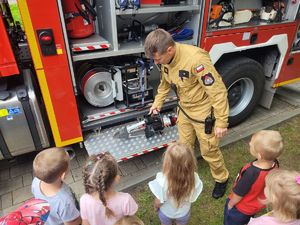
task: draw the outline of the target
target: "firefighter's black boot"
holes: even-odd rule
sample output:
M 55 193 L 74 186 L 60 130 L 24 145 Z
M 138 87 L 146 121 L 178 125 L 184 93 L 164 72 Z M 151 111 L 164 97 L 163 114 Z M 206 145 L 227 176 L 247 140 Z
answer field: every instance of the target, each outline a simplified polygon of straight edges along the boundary
M 228 181 L 228 180 L 223 183 L 216 182 L 215 185 L 215 186 L 212 193 L 212 197 L 216 199 L 220 198 L 221 197 L 225 194 Z

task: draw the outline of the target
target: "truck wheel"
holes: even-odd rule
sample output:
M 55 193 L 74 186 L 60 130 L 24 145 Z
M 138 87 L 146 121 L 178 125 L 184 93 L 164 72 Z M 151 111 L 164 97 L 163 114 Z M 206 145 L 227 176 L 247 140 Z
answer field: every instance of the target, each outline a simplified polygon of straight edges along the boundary
M 239 57 L 225 62 L 218 66 L 218 70 L 221 75 L 224 82 L 228 90 L 228 97 L 230 110 L 229 115 L 229 126 L 233 126 L 238 124 L 248 117 L 252 112 L 257 104 L 260 98 L 264 88 L 265 77 L 263 67 L 256 61 L 252 59 L 245 57 Z

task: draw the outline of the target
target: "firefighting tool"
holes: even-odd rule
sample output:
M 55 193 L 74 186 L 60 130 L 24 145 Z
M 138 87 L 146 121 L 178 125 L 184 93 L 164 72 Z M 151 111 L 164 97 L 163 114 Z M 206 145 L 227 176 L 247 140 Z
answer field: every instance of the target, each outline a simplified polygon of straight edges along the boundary
M 135 10 L 139 9 L 141 4 L 140 0 L 116 0 L 115 2 L 116 8 L 122 10 L 131 9 L 135 9 Z
M 235 11 L 234 8 L 234 4 L 231 2 L 233 1 L 228 1 L 220 0 L 217 5 L 213 5 L 212 8 L 210 16 L 210 20 L 209 24 L 215 27 L 219 27 L 221 22 L 225 22 L 231 24 L 229 25 L 233 24 L 233 20 Z
M 284 8 L 285 10 L 285 5 L 283 1 L 279 0 L 278 0 L 265 5 L 265 6 L 261 8 L 260 15 L 260 19 L 266 21 L 271 22 L 275 21 L 276 22 L 281 22 L 283 18 Z
M 123 87 L 125 104 L 127 107 L 141 109 L 147 104 L 153 101 L 153 89 L 148 83 L 147 76 L 153 68 L 153 61 L 148 61 L 142 58 L 136 59 L 136 63 L 129 66 L 125 66 L 122 70 L 123 78 Z
M 165 127 L 168 127 L 176 125 L 177 117 L 173 116 L 165 116 L 167 115 L 162 116 L 159 114 L 153 114 L 151 115 L 146 115 L 143 120 L 133 124 L 131 124 L 122 128 L 121 130 L 117 131 L 114 135 L 115 138 L 125 139 L 134 138 L 145 135 L 146 138 L 150 138 L 156 134 L 162 134 L 163 131 Z
M 98 66 L 94 67 L 91 67 L 80 72 L 81 79 L 80 80 L 80 87 L 83 94 L 85 98 L 91 105 L 99 107 L 104 107 L 109 105 L 115 102 L 115 100 L 121 101 L 123 100 L 122 85 L 122 77 L 120 69 L 116 68 L 112 68 L 111 70 Z
M 174 41 L 180 41 L 189 40 L 193 38 L 193 34 L 194 34 L 193 30 L 189 28 L 180 28 L 182 29 L 178 29 L 172 32 L 171 33 L 172 39 L 173 37 Z
M 217 5 L 213 5 L 211 9 L 210 18 L 210 25 L 212 25 L 212 27 L 223 27 L 235 25 L 249 22 L 253 16 L 253 13 L 249 10 L 239 10 L 235 11 L 233 2 L 231 1 L 227 1 L 221 0 Z
M 144 38 L 144 36 L 152 31 L 156 30 L 158 27 L 158 25 L 157 24 L 153 24 L 145 25 L 141 22 L 135 19 L 133 19 L 130 25 L 123 27 L 118 33 L 118 38 L 121 39 L 128 41 L 140 41 L 143 36 Z
M 97 13 L 94 9 L 94 5 L 92 5 L 87 1 L 89 0 L 62 0 L 64 15 L 65 15 L 66 25 L 69 37 L 72 38 L 84 38 L 89 36 L 93 34 L 94 32 L 94 22 L 96 18 Z

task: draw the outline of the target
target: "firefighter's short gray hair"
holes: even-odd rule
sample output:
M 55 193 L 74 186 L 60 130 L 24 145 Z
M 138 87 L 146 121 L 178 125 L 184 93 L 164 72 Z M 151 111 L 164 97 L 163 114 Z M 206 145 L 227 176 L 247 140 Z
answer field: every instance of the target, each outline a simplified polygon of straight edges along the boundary
M 145 50 L 145 53 L 148 58 L 153 58 L 153 55 L 156 53 L 162 54 L 165 53 L 170 46 L 174 46 L 176 44 L 175 43 L 171 35 L 166 31 L 162 29 L 157 29 L 148 34 L 148 35 L 146 38 L 144 46 Z

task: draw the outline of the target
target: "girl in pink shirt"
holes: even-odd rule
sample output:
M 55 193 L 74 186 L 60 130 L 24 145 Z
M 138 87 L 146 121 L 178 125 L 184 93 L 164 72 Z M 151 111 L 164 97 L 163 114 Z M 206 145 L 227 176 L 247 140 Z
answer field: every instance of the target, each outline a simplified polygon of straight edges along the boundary
M 300 225 L 300 172 L 276 169 L 269 173 L 266 177 L 266 185 L 264 190 L 266 198 L 266 203 L 270 205 L 272 209 L 272 211 L 266 215 L 256 218 L 252 218 L 248 224 L 249 225 Z
M 81 196 L 80 201 L 80 206 L 82 221 L 82 225 L 113 225 L 118 220 L 124 216 L 133 215 L 137 212 L 138 206 L 130 194 L 121 192 L 115 192 L 115 185 L 119 182 L 120 178 L 118 174 L 118 165 L 116 161 L 110 153 L 102 153 L 89 157 L 83 171 L 84 188 L 86 193 Z

